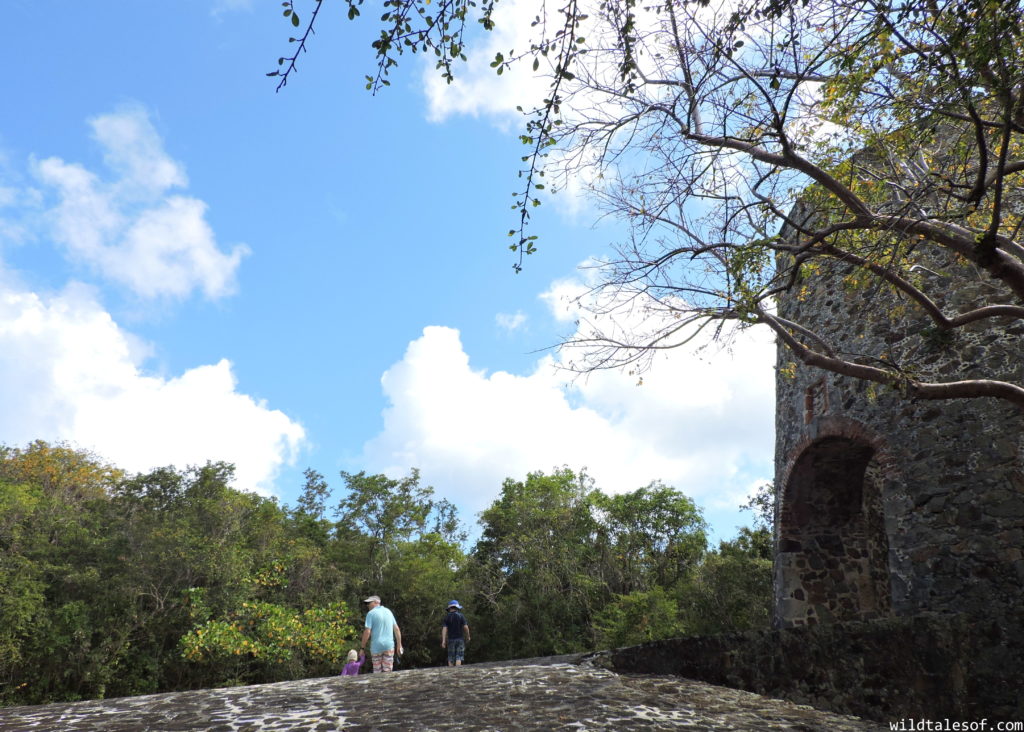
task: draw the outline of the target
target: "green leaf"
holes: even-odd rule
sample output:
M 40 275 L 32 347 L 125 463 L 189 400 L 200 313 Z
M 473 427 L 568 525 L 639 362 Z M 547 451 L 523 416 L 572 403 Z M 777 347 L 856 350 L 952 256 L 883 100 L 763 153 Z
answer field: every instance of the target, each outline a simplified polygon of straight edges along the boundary
M 300 23 L 299 17 L 298 17 L 297 13 L 292 13 L 291 17 L 292 25 L 297 27 Z

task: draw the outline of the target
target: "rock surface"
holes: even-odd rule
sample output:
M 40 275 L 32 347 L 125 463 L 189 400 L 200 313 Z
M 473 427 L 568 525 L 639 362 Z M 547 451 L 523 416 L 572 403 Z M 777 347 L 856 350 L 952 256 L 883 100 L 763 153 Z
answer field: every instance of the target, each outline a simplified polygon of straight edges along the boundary
M 586 730 L 665 730 L 676 729 L 753 731 L 788 730 L 847 732 L 882 729 L 881 725 L 753 694 L 672 676 L 619 674 L 581 662 L 578 657 L 561 657 L 502 664 L 482 664 L 453 668 L 430 668 L 375 675 L 312 679 L 255 686 L 185 692 L 75 703 L 0 709 L 0 731 L 59 730 L 63 732 L 120 732 L 165 731 L 244 732 L 294 730 L 530 730 L 549 729 Z

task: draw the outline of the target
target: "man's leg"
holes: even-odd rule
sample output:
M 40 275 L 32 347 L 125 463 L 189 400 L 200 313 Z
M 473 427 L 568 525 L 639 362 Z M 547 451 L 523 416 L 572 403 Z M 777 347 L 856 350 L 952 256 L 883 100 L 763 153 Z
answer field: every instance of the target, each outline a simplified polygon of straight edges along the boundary
M 464 658 L 464 654 L 465 644 L 463 639 L 449 640 L 449 665 L 460 666 L 462 665 Z
M 393 670 L 394 650 L 389 650 L 381 653 L 372 655 L 373 671 L 375 673 L 391 672 Z

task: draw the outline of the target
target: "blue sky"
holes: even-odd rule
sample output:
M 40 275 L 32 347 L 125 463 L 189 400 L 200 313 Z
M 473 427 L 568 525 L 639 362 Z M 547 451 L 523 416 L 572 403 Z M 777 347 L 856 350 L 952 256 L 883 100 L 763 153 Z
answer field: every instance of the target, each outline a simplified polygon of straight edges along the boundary
M 406 57 L 389 90 L 374 97 L 364 89 L 364 76 L 373 70 L 371 21 L 345 21 L 342 3 L 327 3 L 311 51 L 281 94 L 266 74 L 285 51 L 291 29 L 273 3 L 178 0 L 174 3 L 14 1 L 6 4 L 4 108 L 0 121 L 0 442 L 17 446 L 35 438 L 72 442 L 131 470 L 225 459 L 237 464 L 238 486 L 293 502 L 309 466 L 340 488 L 339 470 L 404 474 L 418 466 L 426 483 L 459 506 L 468 523 L 499 494 L 502 479 L 563 465 L 587 469 L 604 491 L 632 490 L 657 478 L 684 491 L 703 507 L 718 539 L 731 537 L 750 516 L 735 509 L 750 489 L 771 478 L 773 348 L 766 334 L 735 343 L 732 352 L 672 353 L 643 378 L 608 371 L 581 380 L 555 368 L 563 355 L 548 349 L 574 330 L 564 296 L 581 288 L 580 263 L 603 253 L 622 232 L 573 193 L 555 195 L 536 211 L 533 226 L 541 250 L 515 275 L 505 233 L 516 224 L 512 195 L 522 154 L 516 109 L 538 82 L 509 74 L 499 81 L 486 66 L 494 53 L 484 46 L 455 87 L 445 88 L 419 57 Z M 499 45 L 514 40 L 499 34 L 485 42 Z

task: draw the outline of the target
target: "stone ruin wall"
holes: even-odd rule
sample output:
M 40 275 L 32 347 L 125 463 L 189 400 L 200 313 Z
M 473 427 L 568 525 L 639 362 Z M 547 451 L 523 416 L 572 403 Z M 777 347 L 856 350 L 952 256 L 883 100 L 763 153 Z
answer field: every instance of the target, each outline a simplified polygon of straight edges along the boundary
M 609 666 L 618 672 L 676 674 L 718 685 L 742 689 L 824 709 L 890 723 L 901 718 L 972 721 L 988 718 L 992 730 L 995 720 L 1024 720 L 1024 696 L 1019 688 L 1024 665 L 1024 608 L 999 619 L 970 617 L 964 614 L 928 614 L 860 622 L 848 622 L 665 640 L 603 653 Z
M 994 399 L 910 401 L 888 389 L 801 365 L 780 345 L 777 363 L 775 624 L 779 627 L 913 615 L 929 611 L 989 616 L 994 609 L 1020 606 L 1024 575 L 1024 410 Z M 854 287 L 845 280 L 854 270 L 836 261 L 801 280 L 779 303 L 779 315 L 827 333 L 835 349 L 873 364 L 881 357 L 914 369 L 920 377 L 937 376 L 963 378 L 997 375 L 1020 382 L 1024 379 L 1024 329 L 1019 324 L 999 330 L 967 327 L 950 336 L 936 331 L 913 304 L 876 284 Z M 922 250 L 920 276 L 948 281 L 942 306 L 947 313 L 965 311 L 979 294 L 990 300 L 994 285 L 971 266 L 942 259 L 941 253 Z

